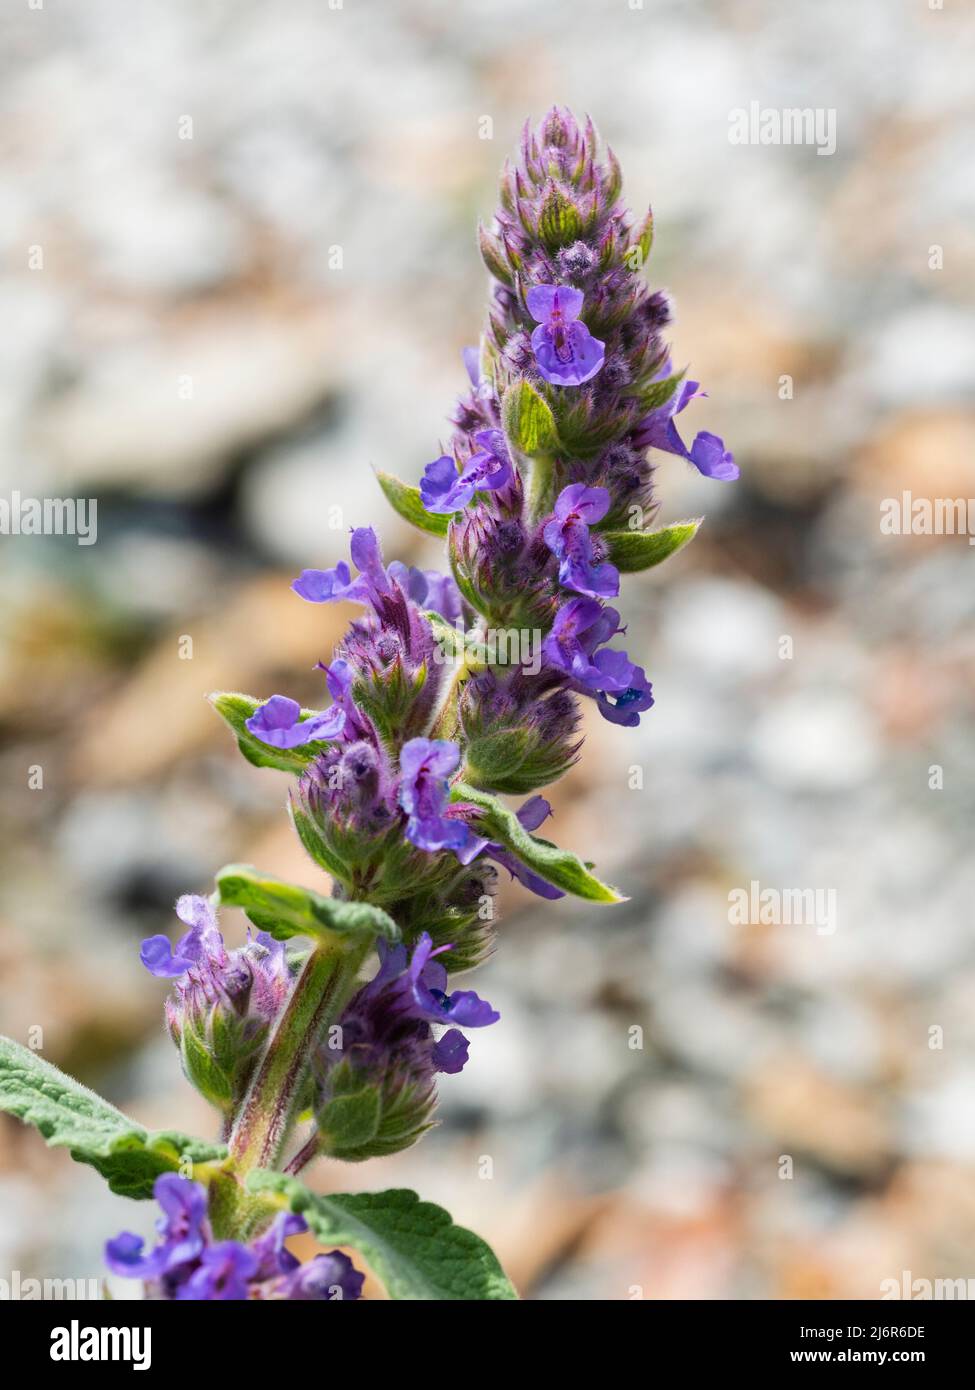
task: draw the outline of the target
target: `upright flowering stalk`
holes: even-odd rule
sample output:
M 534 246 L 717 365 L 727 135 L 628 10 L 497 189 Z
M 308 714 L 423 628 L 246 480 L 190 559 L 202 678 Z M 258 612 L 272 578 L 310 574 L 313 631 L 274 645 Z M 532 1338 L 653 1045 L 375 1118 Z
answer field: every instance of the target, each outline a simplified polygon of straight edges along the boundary
M 339 1249 L 300 1266 L 284 1241 L 307 1228 L 325 1245 L 356 1247 L 395 1298 L 513 1298 L 514 1292 L 485 1244 L 409 1193 L 315 1197 L 296 1177 L 317 1157 L 353 1162 L 405 1149 L 435 1124 L 439 1078 L 462 1072 L 479 1032 L 500 1022 L 497 1010 L 451 978 L 482 963 L 492 949 L 498 868 L 544 899 L 573 894 L 603 905 L 621 900 L 580 858 L 537 834 L 552 812 L 541 792 L 581 757 L 580 700 L 590 699 L 609 722 L 633 728 L 654 705 L 643 662 L 619 645 L 621 576 L 654 566 L 694 536 L 696 521 L 654 528 L 652 449 L 679 456 L 710 479 L 732 480 L 738 471 L 721 438 L 703 431 L 686 444 L 676 419 L 701 392 L 672 362 L 662 335 L 671 317 L 667 297 L 644 282 L 652 219 L 635 222 L 620 202 L 620 169 L 610 151 L 600 158 L 593 127 L 553 109 L 536 132 L 526 128 L 517 165 L 505 169 L 494 224 L 480 233 L 481 252 L 493 279 L 480 345 L 463 354 L 470 384 L 453 415 L 453 435 L 414 486 L 382 472 L 382 490 L 403 517 L 446 542 L 449 574 L 386 563 L 372 527 L 352 530 L 349 561 L 303 572 L 293 583 L 297 603 L 355 602 L 362 610 L 334 652 L 322 655 L 323 708 L 307 711 L 283 693 L 262 700 L 226 693 L 211 697 L 250 762 L 291 774 L 290 818 L 321 882 L 303 889 L 237 864 L 219 871 L 213 896 L 180 898 L 176 912 L 189 932 L 146 940 L 141 957 L 150 973 L 174 982 L 165 1015 L 187 1078 L 221 1112 L 223 1144 L 146 1133 L 89 1093 L 68 1123 L 45 1112 L 48 1097 L 75 1084 L 20 1049 L 1 1055 L 33 1081 L 4 1104 L 105 1173 L 115 1189 L 160 1201 L 159 1239 L 152 1249 L 128 1232 L 107 1243 L 106 1258 L 113 1272 L 141 1279 L 149 1297 L 172 1299 L 358 1298 L 363 1278 Z M 215 918 L 219 906 L 243 907 L 257 934 L 228 951 Z

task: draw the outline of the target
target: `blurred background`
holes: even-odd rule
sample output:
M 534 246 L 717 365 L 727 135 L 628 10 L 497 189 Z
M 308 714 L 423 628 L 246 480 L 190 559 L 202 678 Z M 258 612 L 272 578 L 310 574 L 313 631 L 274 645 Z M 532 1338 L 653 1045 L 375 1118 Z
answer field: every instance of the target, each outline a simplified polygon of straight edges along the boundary
M 884 498 L 975 498 L 971 7 L 918 0 L 673 2 L 625 0 L 293 0 L 272 7 L 247 0 L 23 0 L 3 17 L 0 114 L 2 285 L 0 496 L 97 498 L 97 541 L 0 535 L 0 1030 L 20 1039 L 40 1025 L 45 1053 L 147 1125 L 210 1133 L 213 1117 L 182 1079 L 162 1024 L 163 987 L 138 964 L 140 938 L 177 927 L 170 904 L 233 859 L 316 884 L 284 817 L 286 777 L 245 764 L 202 697 L 214 687 L 319 699 L 314 661 L 326 657 L 353 610 L 312 608 L 288 591 L 294 573 L 344 556 L 349 525 L 375 523 L 388 557 L 436 565 L 438 552 L 391 515 L 372 477 L 375 464 L 416 482 L 464 380 L 459 351 L 479 333 L 487 284 L 473 235 L 524 118 L 559 102 L 589 113 L 620 156 L 631 206 L 654 205 L 658 235 L 647 273 L 676 298 L 675 354 L 711 392 L 686 425 L 724 434 L 743 471 L 737 485 L 715 484 L 660 456 L 661 518 L 707 515 L 692 547 L 626 587 L 627 645 L 653 679 L 657 705 L 637 731 L 590 719 L 587 757 L 554 791 L 554 838 L 592 858 L 632 899 L 617 909 L 541 903 L 505 884 L 499 952 L 476 979 L 504 1021 L 474 1039 L 467 1071 L 442 1083 L 442 1127 L 408 1154 L 351 1168 L 314 1170 L 321 1190 L 412 1185 L 493 1242 L 525 1296 L 540 1299 L 879 1297 L 883 1279 L 975 1277 L 975 861 L 971 844 L 975 785 L 975 555 L 965 535 L 884 535 Z M 123 1227 L 148 1232 L 154 1212 L 110 1195 L 96 1175 L 7 1120 L 0 1125 L 0 1275 L 98 1276 L 103 1239 Z M 729 113 L 750 104 L 835 110 L 836 150 L 729 142 Z M 729 894 L 751 885 L 835 892 L 836 930 L 729 921 Z

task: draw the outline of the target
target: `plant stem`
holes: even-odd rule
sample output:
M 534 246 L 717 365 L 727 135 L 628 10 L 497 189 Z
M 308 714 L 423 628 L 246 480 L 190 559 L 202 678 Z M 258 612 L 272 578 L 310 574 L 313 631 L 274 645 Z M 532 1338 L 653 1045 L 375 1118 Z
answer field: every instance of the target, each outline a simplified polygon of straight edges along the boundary
M 313 1051 L 325 1029 L 343 1007 L 359 967 L 373 942 L 345 950 L 322 946 L 313 950 L 305 963 L 289 1001 L 276 1026 L 267 1049 L 247 1091 L 230 1135 L 229 1148 L 234 1164 L 241 1176 L 256 1167 L 275 1168 L 289 1134 Z

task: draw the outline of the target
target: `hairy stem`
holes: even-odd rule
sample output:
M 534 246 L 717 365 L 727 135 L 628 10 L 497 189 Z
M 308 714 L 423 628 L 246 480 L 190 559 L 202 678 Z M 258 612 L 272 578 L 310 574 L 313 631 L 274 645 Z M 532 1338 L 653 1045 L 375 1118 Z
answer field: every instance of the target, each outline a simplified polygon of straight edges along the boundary
M 312 951 L 303 968 L 287 1006 L 277 1023 L 265 1054 L 251 1082 L 231 1131 L 229 1150 L 238 1172 L 243 1174 L 255 1167 L 275 1168 L 294 1121 L 301 1089 L 308 1072 L 312 1052 L 329 1023 L 333 1021 L 344 1005 L 361 964 L 372 944 L 368 942 L 347 951 L 321 946 Z

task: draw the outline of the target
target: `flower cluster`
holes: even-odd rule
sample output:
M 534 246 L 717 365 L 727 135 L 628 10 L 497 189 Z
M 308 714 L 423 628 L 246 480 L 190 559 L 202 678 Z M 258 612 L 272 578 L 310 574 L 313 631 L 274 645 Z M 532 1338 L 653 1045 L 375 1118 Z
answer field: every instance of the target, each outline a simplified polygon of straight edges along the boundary
M 450 447 L 427 466 L 417 488 L 382 474 L 384 491 L 405 518 L 447 540 L 450 574 L 386 563 L 372 527 L 351 531 L 351 561 L 304 571 L 291 586 L 306 603 L 352 601 L 363 608 L 321 669 L 330 702 L 316 712 L 279 693 L 261 702 L 237 695 L 214 698 L 249 760 L 295 773 L 289 808 L 301 844 L 333 883 L 333 899 L 272 882 L 236 898 L 260 931 L 239 950 L 226 950 L 209 900 L 183 897 L 176 911 L 190 929 L 173 948 L 164 936 L 143 943 L 143 962 L 152 973 L 176 982 L 166 1016 L 189 1080 L 224 1112 L 233 1172 L 279 1164 L 291 1175 L 318 1154 L 353 1161 L 405 1149 L 434 1123 L 437 1077 L 460 1072 L 468 1059 L 468 1032 L 495 1023 L 500 1015 L 473 991 L 451 989 L 449 975 L 480 964 L 491 949 L 498 867 L 544 899 L 572 892 L 601 903 L 620 900 L 583 862 L 537 834 L 552 812 L 540 790 L 572 768 L 580 753 L 580 696 L 616 726 L 635 727 L 654 702 L 646 671 L 619 645 L 621 576 L 657 563 L 695 529 L 647 530 L 655 510 L 650 448 L 679 456 L 707 477 L 728 481 L 739 471 L 720 437 L 701 431 L 687 447 L 675 420 L 703 392 L 673 368 L 662 334 L 671 316 L 667 297 L 648 289 L 642 274 L 651 241 L 651 219 L 636 226 L 620 202 L 620 169 L 611 153 L 600 159 L 593 128 L 556 109 L 524 137 L 517 167 L 506 169 L 493 229 L 481 231 L 481 251 L 493 278 L 488 319 L 478 347 L 463 354 L 471 386 L 456 408 Z M 160 1178 L 161 1242 L 147 1256 L 135 1236 L 121 1235 L 107 1250 L 111 1268 L 139 1276 L 161 1298 L 322 1298 L 327 1287 L 357 1298 L 362 1279 L 336 1251 L 300 1268 L 283 1246 L 301 1218 L 280 1218 L 251 1245 L 209 1239 L 201 1188 Z M 305 962 L 278 939 L 304 934 L 316 940 Z M 379 961 L 370 979 L 357 974 L 373 949 Z M 312 1126 L 287 1159 L 299 1123 Z M 499 799 L 528 797 L 516 810 Z M 316 1008 L 304 996 L 321 989 Z
M 149 1298 L 168 1300 L 266 1300 L 333 1301 L 360 1298 L 364 1277 L 338 1249 L 317 1256 L 304 1265 L 285 1247 L 287 1238 L 307 1230 L 303 1217 L 283 1211 L 263 1235 L 248 1245 L 234 1240 L 214 1241 L 207 1217 L 207 1191 L 201 1184 L 168 1172 L 155 1180 L 154 1195 L 163 1212 L 156 1224 L 158 1240 L 148 1253 L 142 1238 L 126 1231 L 105 1243 L 105 1261 L 112 1274 L 144 1281 Z

